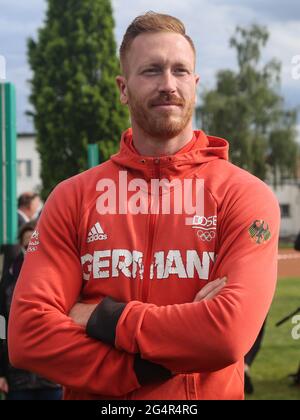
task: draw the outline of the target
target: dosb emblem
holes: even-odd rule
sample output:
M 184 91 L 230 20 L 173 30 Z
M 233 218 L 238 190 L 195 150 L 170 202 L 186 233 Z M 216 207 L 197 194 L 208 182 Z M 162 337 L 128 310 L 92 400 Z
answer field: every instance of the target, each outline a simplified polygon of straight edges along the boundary
M 216 237 L 217 221 L 217 216 L 210 216 L 208 217 L 195 215 L 193 219 L 193 224 L 192 228 L 197 230 L 197 235 L 200 240 L 204 242 L 209 242 L 213 241 Z

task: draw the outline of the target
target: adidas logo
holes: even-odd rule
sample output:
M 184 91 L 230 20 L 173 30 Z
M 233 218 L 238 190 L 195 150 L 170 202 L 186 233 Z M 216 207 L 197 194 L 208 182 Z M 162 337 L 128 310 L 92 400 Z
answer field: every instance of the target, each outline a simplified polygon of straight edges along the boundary
M 104 232 L 99 222 L 97 222 L 92 228 L 90 232 L 89 233 L 87 240 L 87 243 L 91 243 L 97 241 L 107 240 L 108 237 Z

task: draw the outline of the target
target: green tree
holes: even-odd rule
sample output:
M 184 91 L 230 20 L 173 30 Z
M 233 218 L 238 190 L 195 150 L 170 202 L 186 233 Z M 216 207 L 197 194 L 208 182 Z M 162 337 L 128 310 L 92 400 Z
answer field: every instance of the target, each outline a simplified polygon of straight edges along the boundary
M 43 27 L 39 31 L 36 43 L 32 38 L 28 42 L 28 56 L 33 75 L 31 82 L 31 92 L 30 101 L 33 106 L 32 114 L 37 135 L 37 145 L 41 158 L 42 197 L 46 198 L 55 185 L 60 181 L 87 169 L 87 143 L 98 143 L 104 161 L 109 155 L 117 150 L 121 132 L 129 126 L 128 110 L 120 104 L 118 91 L 115 82 L 115 77 L 119 72 L 119 61 L 116 54 L 116 43 L 114 37 L 114 22 L 110 0 L 48 0 L 48 9 Z
M 283 98 L 279 95 L 281 65 L 275 58 L 264 65 L 260 64 L 262 50 L 268 40 L 269 35 L 266 28 L 258 25 L 253 25 L 249 28 L 237 27 L 235 35 L 230 39 L 230 46 L 236 50 L 238 66 L 238 71 L 222 70 L 217 73 L 216 89 L 203 92 L 201 106 L 197 109 L 196 116 L 205 131 L 228 139 L 230 143 L 230 157 L 232 162 L 254 174 L 264 180 L 272 174 L 272 179 L 275 185 L 284 177 L 294 176 L 296 171 L 297 155 L 298 150 L 296 140 L 296 123 L 297 115 L 296 110 L 285 110 Z

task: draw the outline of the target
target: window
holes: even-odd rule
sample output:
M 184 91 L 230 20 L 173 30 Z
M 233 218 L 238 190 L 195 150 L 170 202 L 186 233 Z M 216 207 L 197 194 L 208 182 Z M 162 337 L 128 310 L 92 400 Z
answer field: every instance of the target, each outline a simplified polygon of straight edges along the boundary
M 17 174 L 18 178 L 28 178 L 32 177 L 32 160 L 28 159 L 24 160 L 18 160 L 17 163 Z
M 289 218 L 291 217 L 290 206 L 289 204 L 280 204 L 281 213 L 281 217 L 284 218 Z

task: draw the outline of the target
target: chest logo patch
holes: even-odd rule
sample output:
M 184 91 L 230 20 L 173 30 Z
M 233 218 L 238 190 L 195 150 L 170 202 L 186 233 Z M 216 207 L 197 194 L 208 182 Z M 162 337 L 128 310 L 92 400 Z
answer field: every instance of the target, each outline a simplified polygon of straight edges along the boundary
M 201 241 L 205 242 L 209 242 L 213 241 L 216 237 L 217 225 L 217 216 L 208 216 L 210 217 L 200 216 L 197 215 L 193 217 L 195 218 L 187 219 L 186 224 L 188 225 L 192 225 L 192 228 L 196 230 L 197 236 Z

